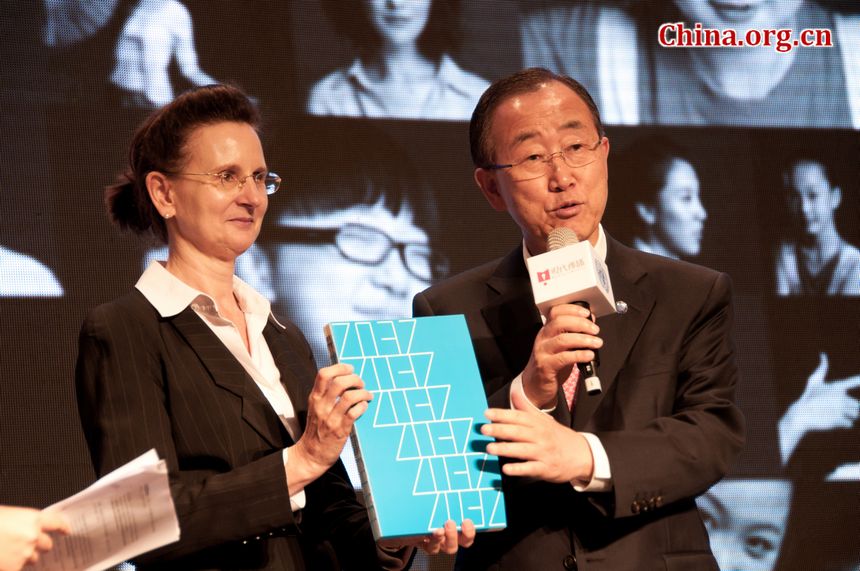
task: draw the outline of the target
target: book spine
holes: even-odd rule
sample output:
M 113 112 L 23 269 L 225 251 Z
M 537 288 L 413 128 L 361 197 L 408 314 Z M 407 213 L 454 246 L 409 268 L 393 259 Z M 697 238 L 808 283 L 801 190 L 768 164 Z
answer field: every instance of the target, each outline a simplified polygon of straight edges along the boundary
M 336 364 L 339 362 L 331 328 L 329 324 L 324 325 L 324 333 L 326 341 L 327 347 L 332 364 Z
M 357 467 L 361 481 L 362 491 L 369 520 L 375 538 L 378 539 L 382 537 L 382 532 L 375 503 L 362 452 L 361 442 L 357 434 L 358 428 L 354 425 L 350 437 L 352 444 Z M 326 324 L 324 327 L 324 333 L 332 365 L 339 362 L 335 343 L 330 325 Z
M 382 535 L 381 523 L 379 519 L 373 494 L 373 490 L 368 476 L 362 452 L 361 443 L 357 433 L 358 428 L 354 426 L 353 430 L 350 436 L 356 461 L 357 468 L 360 476 L 362 491 L 369 520 L 375 539 L 380 539 Z

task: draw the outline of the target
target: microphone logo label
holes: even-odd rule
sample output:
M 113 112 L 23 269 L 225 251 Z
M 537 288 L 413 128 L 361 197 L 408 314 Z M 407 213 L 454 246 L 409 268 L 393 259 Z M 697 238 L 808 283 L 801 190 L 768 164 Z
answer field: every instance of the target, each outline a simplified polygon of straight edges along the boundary
M 558 277 L 563 277 L 568 274 L 577 272 L 585 268 L 585 261 L 581 259 L 576 259 L 568 263 L 555 265 L 546 269 L 546 270 L 536 272 L 537 282 L 545 285 L 553 276 Z

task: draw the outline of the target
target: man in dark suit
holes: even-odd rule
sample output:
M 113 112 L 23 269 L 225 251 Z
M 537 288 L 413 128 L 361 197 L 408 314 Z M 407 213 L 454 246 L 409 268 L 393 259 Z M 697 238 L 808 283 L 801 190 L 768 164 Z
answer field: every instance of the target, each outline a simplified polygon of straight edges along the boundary
M 580 83 L 541 69 L 528 69 L 496 82 L 484 93 L 472 117 L 470 136 L 476 181 L 493 208 L 508 212 L 521 230 L 524 241 L 508 255 L 431 287 L 414 299 L 414 315 L 465 313 L 491 405 L 484 433 L 498 438 L 487 450 L 502 457 L 509 527 L 504 532 L 480 535 L 472 548 L 459 553 L 458 566 L 464 569 L 697 570 L 718 569 L 693 499 L 724 475 L 743 443 L 743 419 L 733 400 L 738 376 L 731 337 L 732 319 L 729 277 L 708 269 L 632 250 L 610 238 L 600 225 L 608 194 L 607 159 L 609 148 L 595 104 Z M 628 311 L 591 321 L 589 311 L 569 303 L 552 308 L 542 325 L 531 291 L 524 258 L 545 252 L 548 233 L 557 226 L 572 229 L 580 240 L 588 240 L 608 265 L 616 299 L 625 301 Z M 563 390 L 576 380 L 576 364 L 591 360 L 600 348 L 602 394 L 590 395 L 579 385 L 572 387 L 573 407 L 569 409 Z

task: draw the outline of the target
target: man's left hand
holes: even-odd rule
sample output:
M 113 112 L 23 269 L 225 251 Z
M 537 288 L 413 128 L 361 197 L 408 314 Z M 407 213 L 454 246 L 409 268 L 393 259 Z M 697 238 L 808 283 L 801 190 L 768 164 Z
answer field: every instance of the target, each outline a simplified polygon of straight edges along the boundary
M 594 466 L 591 450 L 584 436 L 558 422 L 553 418 L 529 405 L 524 396 L 512 391 L 511 398 L 514 409 L 488 409 L 484 415 L 492 422 L 482 426 L 481 433 L 498 440 L 487 445 L 487 453 L 520 461 L 503 463 L 502 472 L 509 476 L 530 477 L 556 483 L 572 482 L 585 485 L 591 480 Z

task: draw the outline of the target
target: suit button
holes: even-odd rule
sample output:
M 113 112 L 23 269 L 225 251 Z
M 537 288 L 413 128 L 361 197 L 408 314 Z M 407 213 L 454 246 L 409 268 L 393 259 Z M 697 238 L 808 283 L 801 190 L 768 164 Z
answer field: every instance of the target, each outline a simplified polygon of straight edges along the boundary
M 655 503 L 657 507 L 661 507 L 663 503 L 663 499 L 662 496 L 657 496 Z
M 577 571 L 578 567 L 577 562 L 575 556 L 571 554 L 567 556 L 563 559 L 563 565 L 566 570 L 571 571 Z
M 634 500 L 631 506 L 631 510 L 633 514 L 638 514 L 640 511 L 640 505 L 639 501 Z

